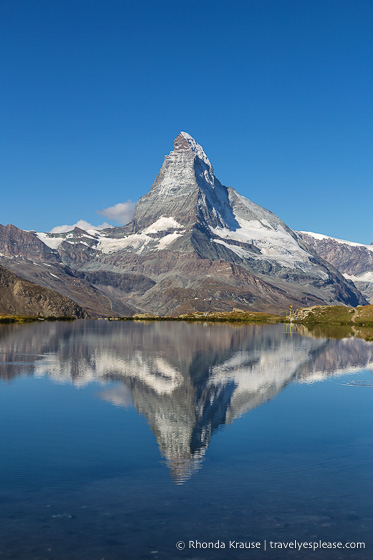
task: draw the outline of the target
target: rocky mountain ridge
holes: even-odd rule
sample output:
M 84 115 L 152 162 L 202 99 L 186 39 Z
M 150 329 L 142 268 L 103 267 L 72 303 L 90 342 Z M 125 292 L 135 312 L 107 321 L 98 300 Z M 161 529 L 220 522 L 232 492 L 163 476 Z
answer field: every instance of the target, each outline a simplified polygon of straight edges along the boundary
M 91 283 L 86 281 L 81 275 L 68 266 L 57 250 L 41 241 L 36 233 L 22 230 L 9 223 L 7 226 L 0 225 L 0 265 L 21 277 L 39 286 L 53 290 L 73 300 L 80 306 L 84 307 L 90 316 L 106 316 L 117 315 L 113 310 L 112 300 L 107 297 Z M 119 301 L 117 305 L 119 315 L 131 315 L 134 311 L 125 304 L 121 305 Z M 82 236 L 87 234 L 81 230 Z M 78 230 L 75 236 L 79 236 Z
M 366 245 L 349 241 L 342 240 L 328 236 L 311 232 L 298 232 L 302 239 L 320 255 L 325 260 L 331 264 L 341 272 L 346 279 L 353 281 L 356 286 L 363 294 L 370 303 L 373 303 L 373 243 Z

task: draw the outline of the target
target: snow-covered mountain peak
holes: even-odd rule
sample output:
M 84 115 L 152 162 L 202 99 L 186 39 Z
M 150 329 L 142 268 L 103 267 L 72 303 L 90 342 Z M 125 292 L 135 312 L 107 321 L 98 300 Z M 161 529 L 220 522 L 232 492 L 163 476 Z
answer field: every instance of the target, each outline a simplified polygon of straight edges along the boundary
M 188 133 L 182 131 L 175 139 L 173 148 L 176 153 L 180 152 L 184 152 L 190 150 L 201 160 L 210 168 L 212 169 L 211 164 L 204 150 L 201 145 L 197 143 L 195 139 Z

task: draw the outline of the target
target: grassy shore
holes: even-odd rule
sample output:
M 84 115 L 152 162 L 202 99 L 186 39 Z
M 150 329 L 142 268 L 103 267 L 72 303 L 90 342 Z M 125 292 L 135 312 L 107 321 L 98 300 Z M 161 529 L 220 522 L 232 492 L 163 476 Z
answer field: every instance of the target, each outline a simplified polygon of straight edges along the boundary
M 149 314 L 136 314 L 129 319 L 136 320 L 151 320 L 174 321 L 181 321 L 226 322 L 239 322 L 262 323 L 279 323 L 286 322 L 287 318 L 284 316 L 261 312 L 246 312 L 239 310 L 234 310 L 231 312 L 197 312 L 179 315 L 174 317 L 170 316 L 156 316 Z
M 136 314 L 132 317 L 114 318 L 108 319 L 119 321 L 125 320 L 138 321 L 181 321 L 218 323 L 229 322 L 237 325 L 252 324 L 265 324 L 288 323 L 290 332 L 296 332 L 291 328 L 294 327 L 299 334 L 316 338 L 333 338 L 338 339 L 348 337 L 362 338 L 368 341 L 373 341 L 373 306 L 352 308 L 337 306 L 318 306 L 316 307 L 303 308 L 286 316 L 260 312 L 247 312 L 236 310 L 229 312 L 197 312 L 173 317 L 148 314 Z
M 141 314 L 136 314 L 132 317 L 120 318 L 111 318 L 111 320 L 150 320 L 173 321 L 185 321 L 232 322 L 265 323 L 286 323 L 312 325 L 320 324 L 323 325 L 344 325 L 365 327 L 373 327 L 373 305 L 355 307 L 354 308 L 342 306 L 316 306 L 303 308 L 292 311 L 291 315 L 281 315 L 262 312 L 248 312 L 236 309 L 231 312 L 195 312 L 172 317 L 170 316 L 160 316 L 147 313 Z
M 43 317 L 39 316 L 14 315 L 0 315 L 0 324 L 23 323 L 29 323 L 39 321 L 72 321 L 76 319 L 74 317 L 52 316 Z
M 318 324 L 341 325 L 346 325 L 362 327 L 373 327 L 373 305 L 366 306 L 360 306 L 353 308 L 341 306 L 316 306 L 300 309 L 294 312 L 293 319 L 294 322 L 304 324 Z

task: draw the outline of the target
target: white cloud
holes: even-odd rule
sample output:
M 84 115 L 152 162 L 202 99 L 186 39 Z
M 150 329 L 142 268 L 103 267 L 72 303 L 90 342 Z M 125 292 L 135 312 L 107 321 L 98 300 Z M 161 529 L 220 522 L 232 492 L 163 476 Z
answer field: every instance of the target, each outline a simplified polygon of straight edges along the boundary
M 57 226 L 50 230 L 50 233 L 64 233 L 72 230 L 76 227 L 77 227 L 86 231 L 89 230 L 100 230 L 113 227 L 113 226 L 105 222 L 99 226 L 95 226 L 84 220 L 79 220 L 78 222 L 72 225 L 65 225 Z
M 116 222 L 120 225 L 124 225 L 130 222 L 133 217 L 136 204 L 129 200 L 123 203 L 118 203 L 113 206 L 96 212 L 105 217 Z M 50 233 L 64 233 L 72 230 L 77 227 L 86 231 L 89 230 L 100 230 L 113 227 L 115 227 L 105 222 L 98 226 L 95 226 L 84 220 L 80 220 L 72 225 L 65 225 L 57 226 L 50 230 Z
M 106 208 L 101 211 L 97 211 L 97 213 L 106 217 L 107 218 L 116 222 L 120 225 L 124 225 L 130 222 L 134 216 L 135 204 L 130 199 L 126 202 L 122 203 L 118 203 L 111 207 Z

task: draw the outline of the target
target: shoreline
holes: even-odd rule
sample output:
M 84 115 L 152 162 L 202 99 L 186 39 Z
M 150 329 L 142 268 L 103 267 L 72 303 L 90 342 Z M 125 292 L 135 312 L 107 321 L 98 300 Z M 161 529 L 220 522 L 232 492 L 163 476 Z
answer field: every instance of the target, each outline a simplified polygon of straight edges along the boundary
M 137 313 L 132 316 L 88 317 L 81 320 L 134 321 L 159 321 L 226 322 L 274 324 L 279 323 L 293 325 L 311 325 L 366 327 L 373 327 L 373 305 L 352 308 L 340 306 L 317 306 L 302 308 L 288 315 L 281 315 L 264 312 L 248 312 L 236 309 L 230 312 L 196 312 L 183 314 L 176 316 L 164 316 L 147 313 Z M 79 318 L 71 316 L 41 316 L 0 314 L 0 323 L 4 324 L 15 323 L 27 323 L 39 321 L 74 321 Z

